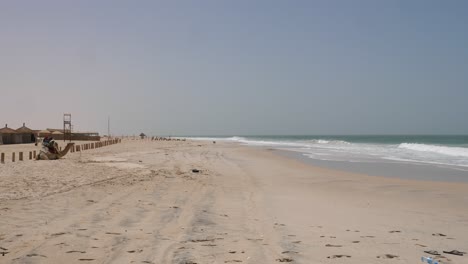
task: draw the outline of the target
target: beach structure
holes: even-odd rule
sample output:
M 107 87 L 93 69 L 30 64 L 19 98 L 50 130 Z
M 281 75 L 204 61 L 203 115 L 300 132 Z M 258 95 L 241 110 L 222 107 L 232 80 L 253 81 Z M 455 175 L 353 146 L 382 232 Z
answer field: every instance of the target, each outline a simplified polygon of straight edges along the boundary
M 17 137 L 19 142 L 16 143 L 23 143 L 25 144 L 30 143 L 35 143 L 37 135 L 35 131 L 25 126 L 25 123 L 23 123 L 23 126 L 17 129 L 16 130 L 17 135 L 15 136 Z
M 41 137 L 46 137 L 51 135 L 51 132 L 48 130 L 42 130 L 38 131 L 38 136 Z
M 3 144 L 17 144 L 20 139 L 18 136 L 18 133 L 13 129 L 9 128 L 7 124 L 5 124 L 5 127 L 0 129 L 0 136 L 1 140 L 0 143 Z
M 64 113 L 63 122 L 63 139 L 66 140 L 72 140 L 72 129 L 71 114 L 69 113 Z
M 77 131 L 71 132 L 71 139 L 69 137 L 69 135 L 64 133 L 65 131 L 64 129 L 48 128 L 47 127 L 47 131 L 49 131 L 51 136 L 56 140 L 63 140 L 64 138 L 67 140 L 74 140 L 93 141 L 99 141 L 100 137 L 98 132 L 85 132 L 87 131 L 81 132 Z M 65 132 L 69 133 L 68 131 Z
M 145 139 L 146 137 L 147 136 L 143 133 L 142 133 L 139 135 L 141 139 Z
M 64 135 L 65 134 L 59 131 L 55 131 L 51 133 L 52 135 L 52 137 L 60 137 Z

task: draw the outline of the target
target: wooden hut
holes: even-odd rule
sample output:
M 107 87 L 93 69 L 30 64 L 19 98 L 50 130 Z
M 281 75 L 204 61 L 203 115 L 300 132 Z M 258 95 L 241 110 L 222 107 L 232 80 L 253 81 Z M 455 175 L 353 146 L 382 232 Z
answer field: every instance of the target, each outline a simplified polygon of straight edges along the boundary
M 25 126 L 25 123 L 22 124 L 24 125 L 16 130 L 17 134 L 16 136 L 21 142 L 22 143 L 35 143 L 36 141 L 36 135 L 34 131 L 29 128 Z
M 0 129 L 0 133 L 1 141 L 2 144 L 12 144 L 21 143 L 17 141 L 21 140 L 20 139 L 18 136 L 16 131 L 10 128 L 9 129 L 6 123 L 5 127 Z

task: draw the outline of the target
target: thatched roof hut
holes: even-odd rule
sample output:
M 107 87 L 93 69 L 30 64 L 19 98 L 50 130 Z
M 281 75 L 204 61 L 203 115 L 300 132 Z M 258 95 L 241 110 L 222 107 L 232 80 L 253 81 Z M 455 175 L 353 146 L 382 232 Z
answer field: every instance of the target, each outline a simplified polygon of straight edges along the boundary
M 31 129 L 25 126 L 25 123 L 23 123 L 23 126 L 17 129 L 16 130 L 17 135 L 14 137 L 16 138 L 15 143 L 34 143 L 36 140 L 36 133 Z
M 51 132 L 47 130 L 42 130 L 38 132 L 39 136 L 42 137 L 48 136 L 51 135 Z
M 17 132 L 14 130 L 10 128 L 9 129 L 6 123 L 5 127 L 0 129 L 0 133 L 1 141 L 0 139 L 1 144 L 13 144 L 17 143 L 18 139 L 17 138 Z
M 23 126 L 17 129 L 16 130 L 17 133 L 36 133 L 33 130 L 25 126 L 25 123 L 23 123 Z
M 3 134 L 15 134 L 17 133 L 14 129 L 8 128 L 8 126 L 9 125 L 5 124 L 5 127 L 0 129 L 0 133 Z

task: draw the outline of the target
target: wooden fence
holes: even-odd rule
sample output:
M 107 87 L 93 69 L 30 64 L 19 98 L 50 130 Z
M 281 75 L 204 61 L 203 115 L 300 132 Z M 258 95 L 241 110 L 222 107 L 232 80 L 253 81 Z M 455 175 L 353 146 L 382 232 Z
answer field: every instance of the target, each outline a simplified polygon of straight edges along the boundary
M 89 143 L 83 144 L 75 145 L 70 149 L 69 153 L 80 152 L 95 149 L 113 145 L 116 144 L 121 143 L 122 139 L 111 139 L 113 140 L 109 140 Z M 29 151 L 29 155 L 28 156 L 29 160 L 35 160 L 37 154 L 36 150 L 32 150 L 34 151 Z M 6 156 L 4 152 L 0 153 L 0 164 L 4 164 L 6 161 Z M 18 161 L 24 161 L 25 159 L 24 152 L 22 151 L 18 153 Z M 16 162 L 16 152 L 12 152 L 8 160 L 11 160 L 11 162 Z

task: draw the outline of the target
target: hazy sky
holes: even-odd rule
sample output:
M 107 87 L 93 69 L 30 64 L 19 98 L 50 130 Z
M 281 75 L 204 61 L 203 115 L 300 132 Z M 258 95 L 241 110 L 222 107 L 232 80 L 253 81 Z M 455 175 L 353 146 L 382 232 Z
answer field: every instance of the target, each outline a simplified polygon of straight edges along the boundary
M 138 133 L 184 135 L 317 134 L 468 133 L 468 1 L 374 1 L 236 1 L 0 1 L 0 124 L 8 123 L 10 127 L 19 127 L 25 121 L 30 128 L 61 127 L 63 112 L 71 112 L 76 130 L 96 130 L 105 134 L 109 114 L 113 134 L 129 134 Z

